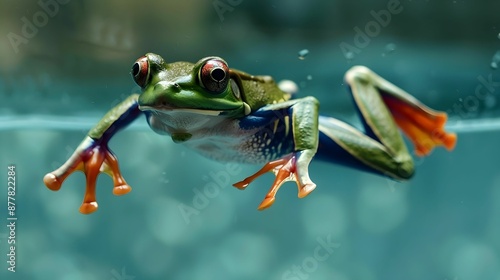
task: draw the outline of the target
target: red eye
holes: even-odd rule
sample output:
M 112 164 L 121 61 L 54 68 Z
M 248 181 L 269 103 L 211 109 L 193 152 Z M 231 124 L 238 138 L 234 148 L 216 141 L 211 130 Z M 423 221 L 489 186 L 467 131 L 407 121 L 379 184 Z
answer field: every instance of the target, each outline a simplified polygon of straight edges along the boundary
M 144 88 L 145 87 L 149 77 L 149 64 L 147 56 L 143 56 L 136 60 L 136 61 L 132 67 L 131 73 L 133 77 L 135 82 L 142 88 Z
M 217 59 L 211 59 L 206 62 L 201 68 L 199 74 L 199 78 L 201 85 L 209 91 L 213 93 L 220 93 L 224 91 L 227 87 L 229 80 L 229 69 L 227 65 L 224 61 Z

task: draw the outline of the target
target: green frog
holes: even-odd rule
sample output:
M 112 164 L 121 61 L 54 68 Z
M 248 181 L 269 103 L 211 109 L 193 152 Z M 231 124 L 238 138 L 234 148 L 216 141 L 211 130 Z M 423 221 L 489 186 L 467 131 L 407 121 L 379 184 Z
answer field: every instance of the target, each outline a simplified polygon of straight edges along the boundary
M 96 211 L 98 207 L 95 192 L 97 175 L 102 172 L 111 176 L 114 183 L 113 193 L 120 196 L 132 190 L 121 174 L 117 159 L 108 146 L 109 141 L 120 129 L 124 128 L 141 115 L 145 116 L 150 127 L 157 133 L 170 136 L 175 143 L 181 143 L 207 157 L 220 161 L 229 161 L 264 165 L 258 172 L 233 185 L 240 189 L 244 189 L 259 176 L 270 171 L 275 173 L 275 180 L 258 209 L 262 210 L 271 206 L 280 187 L 285 181 L 295 181 L 298 187 L 298 197 L 305 197 L 317 187 L 309 177 L 308 167 L 313 157 L 401 180 L 408 179 L 414 174 L 414 163 L 400 132 L 404 133 L 414 143 L 416 156 L 427 156 L 435 146 L 443 146 L 450 150 L 456 145 L 456 134 L 445 132 L 446 114 L 429 108 L 409 94 L 363 66 L 354 66 L 344 76 L 362 120 L 362 127 L 357 128 L 335 118 L 319 115 L 319 101 L 311 96 L 297 98 L 297 85 L 290 81 L 276 82 L 269 76 L 256 76 L 230 68 L 224 59 L 214 56 L 204 58 L 195 63 L 183 62 L 166 63 L 160 55 L 149 53 L 139 58 L 133 65 L 131 72 L 133 79 L 142 88 L 142 93 L 132 95 L 110 110 L 90 131 L 68 160 L 56 170 L 45 175 L 44 182 L 50 190 L 59 190 L 65 178 L 75 171 L 83 171 L 86 176 L 86 189 L 80 212 L 86 214 Z

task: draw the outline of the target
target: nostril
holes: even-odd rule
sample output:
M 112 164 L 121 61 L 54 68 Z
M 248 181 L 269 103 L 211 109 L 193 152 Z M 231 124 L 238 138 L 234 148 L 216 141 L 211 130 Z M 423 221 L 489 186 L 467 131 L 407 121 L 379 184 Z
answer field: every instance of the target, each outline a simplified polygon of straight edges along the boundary
M 178 83 L 174 83 L 162 81 L 160 81 L 154 85 L 154 91 L 174 92 L 178 92 L 181 91 L 182 88 L 181 87 Z

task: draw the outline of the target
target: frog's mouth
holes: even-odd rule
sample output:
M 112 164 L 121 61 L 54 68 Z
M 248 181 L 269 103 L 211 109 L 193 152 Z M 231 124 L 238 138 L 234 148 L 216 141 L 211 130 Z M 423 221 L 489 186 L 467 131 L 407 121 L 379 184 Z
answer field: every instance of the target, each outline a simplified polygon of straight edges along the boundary
M 139 105 L 139 109 L 142 111 L 149 111 L 159 113 L 168 114 L 174 112 L 180 112 L 197 114 L 209 116 L 218 116 L 224 113 L 226 111 L 220 110 L 198 109 L 182 108 L 178 108 L 171 106 L 164 106 L 156 107 L 158 106 L 153 107 L 149 106 Z

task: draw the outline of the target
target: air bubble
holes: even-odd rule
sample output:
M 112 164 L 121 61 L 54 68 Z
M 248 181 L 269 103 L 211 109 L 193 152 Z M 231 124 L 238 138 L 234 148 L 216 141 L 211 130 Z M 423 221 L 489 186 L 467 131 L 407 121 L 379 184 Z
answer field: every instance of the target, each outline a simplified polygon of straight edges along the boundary
M 345 58 L 349 61 L 353 60 L 355 57 L 355 56 L 354 52 L 348 51 L 350 52 L 345 53 Z
M 386 45 L 385 48 L 385 52 L 388 54 L 394 52 L 397 48 L 396 44 L 392 43 L 390 43 Z
M 498 64 L 500 64 L 500 51 L 497 51 L 494 55 L 492 59 L 491 66 L 493 69 L 497 69 L 498 68 Z
M 308 49 L 304 49 L 298 52 L 298 56 L 300 60 L 304 60 L 307 55 L 309 54 L 309 50 Z
M 397 47 L 396 44 L 392 43 L 390 43 L 385 46 L 384 51 L 381 55 L 383 57 L 384 57 L 392 53 L 396 50 Z

